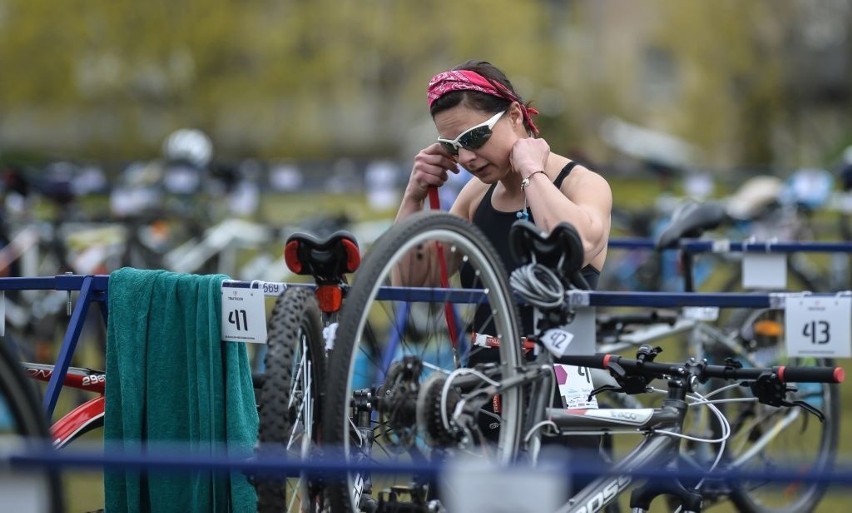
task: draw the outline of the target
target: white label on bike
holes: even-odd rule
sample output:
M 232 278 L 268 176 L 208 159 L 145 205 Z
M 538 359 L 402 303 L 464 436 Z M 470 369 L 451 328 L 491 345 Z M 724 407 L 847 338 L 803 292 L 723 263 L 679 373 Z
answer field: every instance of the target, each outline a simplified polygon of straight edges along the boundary
M 284 291 L 285 287 L 284 283 L 275 282 L 271 282 L 259 281 L 259 288 L 263 291 L 266 296 L 278 296 Z
M 557 382 L 558 388 L 564 407 L 568 409 L 581 409 L 598 408 L 598 404 L 596 398 L 590 395 L 594 388 L 589 368 L 555 363 L 553 367 Z
M 778 253 L 771 254 L 753 253 L 745 253 L 742 260 L 742 286 L 747 289 L 767 289 L 776 290 L 785 289 L 787 284 L 787 258 L 786 254 Z
M 785 334 L 788 357 L 824 357 L 847 358 L 852 357 L 852 297 L 846 296 L 823 297 L 811 296 L 789 297 L 785 300 Z
M 595 309 L 591 307 L 581 307 L 575 309 L 574 319 L 570 323 L 557 328 L 552 328 L 544 333 L 541 340 L 543 344 L 550 352 L 558 357 L 569 355 L 590 355 L 595 353 L 596 330 Z
M 716 321 L 719 315 L 719 307 L 707 306 L 702 306 L 698 307 L 684 307 L 682 311 L 684 318 L 690 320 L 709 322 Z
M 632 408 L 626 409 L 604 408 L 602 409 L 590 410 L 582 414 L 583 416 L 609 420 L 614 423 L 640 425 L 650 420 L 654 412 L 653 408 Z
M 327 353 L 332 350 L 334 346 L 334 342 L 336 337 L 336 331 L 338 326 L 338 322 L 334 322 L 323 328 L 323 335 L 325 342 L 325 349 Z
M 266 343 L 267 337 L 265 297 L 261 289 L 227 287 L 224 283 L 222 287 L 221 312 L 221 326 L 222 340 L 234 342 L 261 343 Z

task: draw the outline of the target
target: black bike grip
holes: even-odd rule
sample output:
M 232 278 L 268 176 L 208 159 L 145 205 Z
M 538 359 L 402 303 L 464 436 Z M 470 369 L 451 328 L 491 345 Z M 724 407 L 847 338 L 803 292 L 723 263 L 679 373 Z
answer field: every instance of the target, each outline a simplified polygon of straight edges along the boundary
M 610 358 L 618 358 L 617 356 L 609 354 L 599 353 L 591 355 L 567 355 L 557 358 L 556 361 L 562 364 L 600 369 L 607 369 Z
M 778 374 L 780 381 L 788 383 L 803 383 L 807 382 L 820 383 L 842 383 L 845 378 L 845 370 L 841 367 L 819 367 L 789 366 L 781 366 L 772 369 Z

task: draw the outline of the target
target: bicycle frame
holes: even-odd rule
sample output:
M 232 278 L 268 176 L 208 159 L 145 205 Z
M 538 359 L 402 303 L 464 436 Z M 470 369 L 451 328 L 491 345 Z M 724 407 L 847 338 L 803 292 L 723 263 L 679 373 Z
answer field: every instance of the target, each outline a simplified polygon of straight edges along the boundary
M 69 367 L 62 383 L 66 386 L 99 394 L 98 396 L 79 405 L 64 415 L 51 426 L 52 443 L 55 448 L 62 448 L 67 446 L 70 442 L 89 431 L 103 426 L 105 399 L 105 372 L 76 367 Z M 22 362 L 25 374 L 30 378 L 40 381 L 49 382 L 54 375 L 54 365 Z
M 679 455 L 680 440 L 675 435 L 681 433 L 688 406 L 686 401 L 687 389 L 683 382 L 673 379 L 669 381 L 669 395 L 661 407 L 653 408 L 564 409 L 547 407 L 548 392 L 553 387 L 551 370 L 554 363 L 558 363 L 547 350 L 542 350 L 533 363 L 527 364 L 516 379 L 502 380 L 494 392 L 499 393 L 516 386 L 532 386 L 529 396 L 537 399 L 530 406 L 529 414 L 525 416 L 524 428 L 528 441 L 522 448 L 521 457 L 536 463 L 539 458 L 542 423 L 546 420 L 558 432 L 558 436 L 571 435 L 579 436 L 646 433 L 645 437 L 625 456 L 617 461 L 618 472 L 601 475 L 574 494 L 565 505 L 557 511 L 561 513 L 588 513 L 601 510 L 618 499 L 622 493 L 634 486 L 633 474 L 643 469 L 664 467 L 676 461 Z M 676 483 L 651 483 L 639 495 L 649 501 L 661 493 L 677 494 L 690 507 L 700 505 L 701 496 Z

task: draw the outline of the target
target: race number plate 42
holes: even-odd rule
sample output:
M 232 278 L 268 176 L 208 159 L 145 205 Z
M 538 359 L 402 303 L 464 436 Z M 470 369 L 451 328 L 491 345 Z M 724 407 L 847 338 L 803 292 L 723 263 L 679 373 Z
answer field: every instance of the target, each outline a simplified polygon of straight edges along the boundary
M 267 336 L 266 321 L 265 296 L 263 291 L 259 289 L 228 287 L 223 283 L 221 303 L 221 332 L 223 341 L 255 343 L 266 343 Z

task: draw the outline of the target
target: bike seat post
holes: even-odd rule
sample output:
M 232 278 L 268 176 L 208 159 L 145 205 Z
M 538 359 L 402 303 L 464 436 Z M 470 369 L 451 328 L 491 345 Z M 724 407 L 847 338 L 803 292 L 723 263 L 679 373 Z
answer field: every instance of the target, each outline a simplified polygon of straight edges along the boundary
M 694 279 L 693 272 L 695 253 L 686 246 L 682 241 L 680 249 L 680 253 L 683 277 L 684 277 L 684 292 L 694 292 Z

